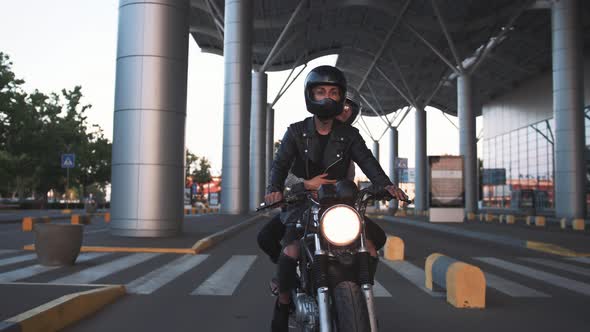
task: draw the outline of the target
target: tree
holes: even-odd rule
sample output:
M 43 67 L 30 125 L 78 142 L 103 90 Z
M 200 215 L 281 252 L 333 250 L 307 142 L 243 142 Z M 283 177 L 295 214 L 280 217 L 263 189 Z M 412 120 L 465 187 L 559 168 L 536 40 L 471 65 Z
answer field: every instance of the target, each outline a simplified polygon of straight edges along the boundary
M 200 192 L 203 193 L 204 188 L 204 184 L 210 182 L 212 179 L 210 171 L 211 167 L 210 163 L 206 157 L 200 157 L 199 160 L 199 167 L 195 169 L 192 174 L 194 183 L 195 181 L 199 186 Z
M 0 178 L 4 185 L 0 187 L 0 193 L 17 193 L 22 200 L 25 194 L 39 192 L 45 197 L 50 188 L 65 193 L 66 176 L 60 164 L 60 153 L 69 152 L 76 154 L 76 167 L 70 170 L 71 184 L 85 187 L 93 183 L 105 184 L 110 181 L 111 155 L 111 143 L 105 138 L 99 126 L 93 125 L 94 131 L 89 132 L 85 113 L 92 105 L 81 105 L 82 94 L 80 85 L 71 90 L 62 89 L 60 93 L 43 94 L 37 90 L 29 94 L 25 93 L 21 87 L 24 81 L 16 78 L 8 56 L 0 52 Z

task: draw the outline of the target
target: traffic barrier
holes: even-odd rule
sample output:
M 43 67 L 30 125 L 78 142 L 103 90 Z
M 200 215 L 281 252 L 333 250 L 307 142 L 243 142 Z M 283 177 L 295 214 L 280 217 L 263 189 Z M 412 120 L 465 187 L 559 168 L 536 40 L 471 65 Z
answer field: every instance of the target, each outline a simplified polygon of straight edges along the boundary
M 384 247 L 384 258 L 393 261 L 404 260 L 404 249 L 405 247 L 404 242 L 401 238 L 394 236 L 388 236 L 386 243 Z
M 73 214 L 71 217 L 71 224 L 79 224 L 86 225 L 91 223 L 91 215 L 83 215 Z
M 425 287 L 430 290 L 434 290 L 439 287 L 445 289 L 447 302 L 457 308 L 485 308 L 485 302 L 486 284 L 485 277 L 481 269 L 473 265 L 465 263 L 438 253 L 434 253 L 427 258 L 425 266 Z
M 505 215 L 499 215 L 499 223 L 502 224 L 505 222 Z
M 580 231 L 584 231 L 585 229 L 585 220 L 580 218 L 575 218 L 577 219 L 572 220 L 572 229 L 575 230 Z
M 494 215 L 490 213 L 486 213 L 485 216 L 485 222 L 492 222 L 494 219 Z
M 106 212 L 104 215 L 104 220 L 107 224 L 108 223 L 111 221 L 111 217 L 110 212 Z
M 477 216 L 474 212 L 468 212 L 467 215 L 467 220 L 470 221 L 475 221 Z
M 513 215 L 507 215 L 506 218 L 506 224 L 515 224 L 516 220 L 515 216 Z
M 534 219 L 534 225 L 538 227 L 545 227 L 546 225 L 546 220 L 545 216 L 536 216 Z
M 570 224 L 572 229 L 578 231 L 584 231 L 585 229 L 585 220 L 581 218 L 577 218 L 573 219 L 570 221 L 566 218 L 561 218 L 560 223 L 561 229 L 567 229 Z
M 33 225 L 37 223 L 48 223 L 52 220 L 47 216 L 43 216 L 43 217 L 36 218 L 32 217 L 24 217 L 22 220 L 22 231 L 29 232 L 33 230 Z

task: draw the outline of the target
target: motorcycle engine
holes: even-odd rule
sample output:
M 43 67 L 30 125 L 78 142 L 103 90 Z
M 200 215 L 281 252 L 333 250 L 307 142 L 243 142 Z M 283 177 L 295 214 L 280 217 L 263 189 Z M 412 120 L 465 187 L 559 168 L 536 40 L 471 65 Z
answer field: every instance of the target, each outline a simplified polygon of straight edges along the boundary
M 317 304 L 314 298 L 304 293 L 297 293 L 297 294 L 294 300 L 295 310 L 295 318 L 298 323 L 298 325 L 302 327 L 304 331 L 317 331 L 319 326 L 319 313 Z

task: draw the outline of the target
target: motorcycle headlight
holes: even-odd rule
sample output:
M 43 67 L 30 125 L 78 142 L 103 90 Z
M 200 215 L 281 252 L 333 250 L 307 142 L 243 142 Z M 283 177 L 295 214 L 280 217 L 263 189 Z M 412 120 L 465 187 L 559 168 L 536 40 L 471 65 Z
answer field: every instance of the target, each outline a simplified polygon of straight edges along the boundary
M 360 233 L 361 227 L 361 218 L 357 211 L 349 206 L 340 204 L 331 207 L 325 211 L 321 218 L 321 231 L 325 238 L 331 243 L 338 246 L 345 246 L 356 240 Z

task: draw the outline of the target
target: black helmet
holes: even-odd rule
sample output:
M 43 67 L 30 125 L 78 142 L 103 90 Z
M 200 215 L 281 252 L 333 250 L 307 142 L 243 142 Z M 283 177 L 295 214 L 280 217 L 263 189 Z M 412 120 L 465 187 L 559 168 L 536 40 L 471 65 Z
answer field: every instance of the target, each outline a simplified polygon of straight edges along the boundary
M 351 108 L 351 114 L 349 118 L 344 122 L 345 124 L 352 125 L 359 113 L 361 108 L 357 93 L 353 90 L 351 89 L 346 92 L 346 102 L 350 104 Z
M 340 88 L 342 97 L 346 95 L 347 83 L 343 73 L 335 67 L 326 65 L 317 67 L 310 71 L 305 80 L 305 86 L 304 91 L 307 110 L 320 118 L 327 119 L 332 118 L 338 115 L 343 111 L 344 103 L 344 98 L 337 102 L 329 98 L 318 101 L 313 100 L 312 88 L 319 85 L 334 85 Z

